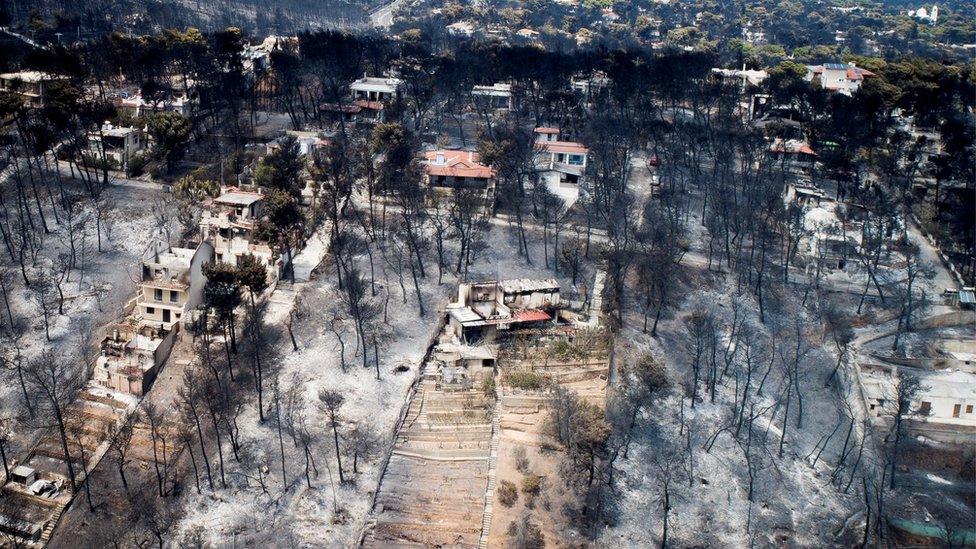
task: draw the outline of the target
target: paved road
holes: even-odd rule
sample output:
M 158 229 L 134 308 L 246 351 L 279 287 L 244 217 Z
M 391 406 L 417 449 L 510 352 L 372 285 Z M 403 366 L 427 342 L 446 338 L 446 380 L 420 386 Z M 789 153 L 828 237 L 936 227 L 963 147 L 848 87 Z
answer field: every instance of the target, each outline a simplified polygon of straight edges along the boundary
M 375 27 L 389 28 L 393 24 L 394 13 L 402 4 L 404 0 L 394 0 L 370 13 L 369 17 L 372 24 Z
M 27 37 L 21 34 L 15 32 L 11 30 L 6 27 L 0 27 L 0 33 L 2 33 L 17 39 L 35 48 L 46 50 L 46 47 Z
M 118 175 L 109 174 L 108 180 L 110 185 L 142 189 L 143 190 L 157 191 L 162 192 L 165 185 L 160 183 L 143 181 L 143 180 L 129 178 Z M 80 175 L 77 171 L 73 171 L 71 165 L 66 161 L 58 161 L 58 170 L 63 177 L 81 180 Z M 99 171 L 99 178 L 102 176 Z

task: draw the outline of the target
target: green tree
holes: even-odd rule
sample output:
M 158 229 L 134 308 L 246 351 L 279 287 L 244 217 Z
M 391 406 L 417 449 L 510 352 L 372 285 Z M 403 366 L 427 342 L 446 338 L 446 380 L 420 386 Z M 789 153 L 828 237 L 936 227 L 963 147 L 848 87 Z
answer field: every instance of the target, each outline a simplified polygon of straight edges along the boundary
M 296 281 L 292 261 L 293 250 L 297 246 L 305 221 L 304 216 L 295 197 L 281 190 L 274 190 L 267 195 L 265 210 L 265 218 L 260 221 L 258 228 L 258 237 L 275 245 L 284 256 L 290 272 L 292 282 Z
M 297 198 L 301 193 L 303 186 L 301 178 L 304 168 L 304 163 L 300 153 L 300 148 L 297 139 L 287 134 L 278 147 L 262 159 L 255 173 L 255 180 L 258 185 L 271 189 L 281 190 Z
M 204 268 L 204 274 L 207 280 L 204 290 L 204 298 L 205 304 L 216 312 L 221 321 L 224 328 L 229 331 L 229 336 L 232 350 L 236 353 L 236 341 L 234 321 L 234 311 L 241 301 L 241 283 L 236 266 L 225 263 L 209 263 Z
M 171 112 L 161 112 L 153 115 L 148 122 L 149 133 L 155 143 L 157 153 L 164 162 L 168 173 L 184 155 L 191 128 L 189 121 L 179 113 Z
M 262 292 L 268 287 L 267 268 L 257 257 L 251 254 L 246 254 L 239 258 L 237 266 L 237 276 L 242 286 L 248 290 L 252 311 L 255 306 L 255 297 Z

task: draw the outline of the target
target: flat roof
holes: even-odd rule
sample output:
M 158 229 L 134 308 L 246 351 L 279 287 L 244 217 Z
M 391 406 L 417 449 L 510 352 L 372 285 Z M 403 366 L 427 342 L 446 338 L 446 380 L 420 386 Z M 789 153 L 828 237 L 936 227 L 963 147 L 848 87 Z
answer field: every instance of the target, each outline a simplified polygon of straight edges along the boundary
M 370 91 L 381 91 L 392 92 L 401 85 L 402 81 L 396 78 L 376 77 L 366 76 L 355 81 L 351 85 L 351 89 L 355 89 Z
M 976 291 L 970 288 L 965 288 L 959 291 L 959 303 L 964 304 L 976 304 Z
M 555 278 L 543 279 L 535 279 L 521 278 L 517 279 L 503 280 L 498 283 L 504 293 L 521 293 L 526 292 L 560 290 L 560 283 Z
M 263 195 L 259 193 L 245 191 L 235 190 L 223 193 L 214 201 L 221 204 L 238 205 L 250 205 L 264 198 Z
M 469 324 L 484 321 L 482 317 L 469 307 L 465 307 L 461 308 L 450 309 L 450 314 L 454 319 L 463 324 Z
M 16 80 L 27 83 L 33 83 L 65 77 L 41 71 L 20 71 L 0 74 L 0 79 L 7 80 Z
M 131 127 L 113 127 L 109 128 L 101 128 L 101 134 L 105 136 L 112 137 L 124 137 L 130 134 L 135 133 L 141 131 L 137 128 Z

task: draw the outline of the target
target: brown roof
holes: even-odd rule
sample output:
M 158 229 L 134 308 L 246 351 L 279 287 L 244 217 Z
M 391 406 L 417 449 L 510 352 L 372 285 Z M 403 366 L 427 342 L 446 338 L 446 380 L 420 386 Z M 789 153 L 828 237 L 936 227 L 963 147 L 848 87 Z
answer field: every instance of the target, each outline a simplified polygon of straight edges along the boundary
M 320 110 L 327 112 L 338 112 L 348 114 L 356 114 L 362 111 L 363 107 L 360 105 L 354 104 L 344 105 L 333 103 L 325 103 L 320 106 Z

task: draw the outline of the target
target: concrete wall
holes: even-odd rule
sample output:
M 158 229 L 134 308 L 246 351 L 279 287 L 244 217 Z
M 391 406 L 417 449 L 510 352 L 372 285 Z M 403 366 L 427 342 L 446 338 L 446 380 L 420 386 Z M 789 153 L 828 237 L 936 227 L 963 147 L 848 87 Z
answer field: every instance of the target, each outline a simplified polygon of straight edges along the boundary
M 163 340 L 154 352 L 154 363 L 153 368 L 147 371 L 142 378 L 141 390 L 141 394 L 145 394 L 149 389 L 168 358 L 171 352 L 180 331 L 180 324 L 175 324 L 172 329 L 164 336 Z
M 948 425 L 943 423 L 923 421 L 925 420 L 908 419 L 908 427 L 911 432 L 939 442 L 955 444 L 966 444 L 971 445 L 976 444 L 976 426 Z
M 186 305 L 188 310 L 196 308 L 203 301 L 203 293 L 206 282 L 206 278 L 203 273 L 203 267 L 212 261 L 214 256 L 214 248 L 209 242 L 204 242 L 199 245 L 191 262 L 190 275 L 190 288 L 188 293 Z

